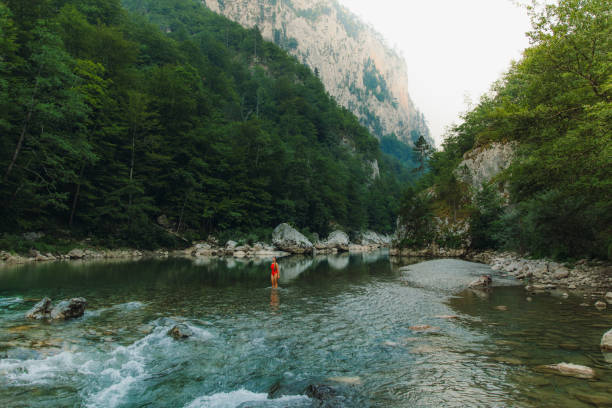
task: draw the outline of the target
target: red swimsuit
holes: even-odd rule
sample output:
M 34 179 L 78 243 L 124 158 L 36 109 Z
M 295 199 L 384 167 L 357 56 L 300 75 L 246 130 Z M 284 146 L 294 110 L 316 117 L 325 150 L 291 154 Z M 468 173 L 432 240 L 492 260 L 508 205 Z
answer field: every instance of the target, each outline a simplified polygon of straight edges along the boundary
M 278 269 L 277 264 L 273 263 L 271 265 L 271 272 L 272 276 L 279 274 L 279 270 Z

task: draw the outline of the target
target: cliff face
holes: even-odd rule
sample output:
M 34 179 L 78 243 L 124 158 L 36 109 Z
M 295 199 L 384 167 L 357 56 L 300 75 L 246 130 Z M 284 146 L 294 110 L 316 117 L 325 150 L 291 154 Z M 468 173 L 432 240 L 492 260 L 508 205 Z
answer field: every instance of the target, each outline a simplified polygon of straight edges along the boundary
M 394 133 L 400 141 L 412 146 L 418 135 L 411 131 L 416 130 L 424 135 L 429 143 L 433 144 L 424 117 L 415 107 L 408 92 L 407 70 L 405 60 L 393 50 L 387 46 L 381 36 L 334 0 L 201 0 L 203 5 L 247 27 L 257 26 L 264 37 L 280 45 L 318 73 L 329 93 L 342 105 L 351 110 L 378 138 Z
M 516 144 L 512 143 L 494 143 L 485 147 L 478 147 L 465 153 L 464 159 L 455 170 L 455 175 L 463 182 L 469 185 L 476 190 L 482 190 L 482 183 L 488 183 L 496 176 L 511 165 L 516 149 Z

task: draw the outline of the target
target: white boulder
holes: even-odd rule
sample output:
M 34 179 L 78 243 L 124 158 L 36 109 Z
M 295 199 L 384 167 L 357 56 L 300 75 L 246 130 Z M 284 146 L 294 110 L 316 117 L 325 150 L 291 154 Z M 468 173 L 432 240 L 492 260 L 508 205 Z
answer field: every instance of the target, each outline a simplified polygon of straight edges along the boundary
M 301 233 L 286 223 L 282 223 L 275 228 L 272 234 L 272 243 L 279 249 L 286 252 L 298 254 L 309 253 L 313 252 L 313 244 Z

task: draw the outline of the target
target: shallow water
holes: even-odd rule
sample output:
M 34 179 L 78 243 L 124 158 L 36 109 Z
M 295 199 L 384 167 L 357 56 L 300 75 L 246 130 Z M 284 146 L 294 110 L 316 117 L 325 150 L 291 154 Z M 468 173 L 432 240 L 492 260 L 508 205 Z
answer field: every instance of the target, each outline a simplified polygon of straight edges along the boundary
M 452 260 L 431 261 L 412 265 L 407 272 L 398 268 L 415 260 L 392 263 L 384 252 L 361 255 L 282 259 L 279 290 L 269 288 L 268 261 L 258 262 L 210 259 L 195 263 L 182 259 L 154 260 L 120 263 L 57 263 L 0 269 L 0 405 L 9 407 L 76 406 L 101 407 L 309 407 L 314 406 L 379 407 L 450 406 L 585 407 L 612 402 L 612 363 L 607 363 L 598 346 L 602 334 L 612 326 L 612 313 L 579 306 L 583 299 L 539 295 L 528 301 L 524 290 L 509 279 L 496 275 L 487 266 Z M 24 320 L 24 313 L 44 295 L 56 301 L 77 296 L 86 297 L 89 303 L 85 317 L 71 321 L 50 323 Z M 537 365 L 563 362 L 589 365 L 597 370 L 596 380 L 582 380 L 537 372 Z M 488 293 L 463 289 L 470 280 L 483 273 L 492 273 L 496 287 Z M 330 385 L 335 391 L 324 405 L 304 395 L 308 385 Z M 177 321 L 189 324 L 195 336 L 178 342 L 165 334 Z M 428 324 L 434 328 L 426 331 L 411 330 L 411 326 Z M 456 319 L 440 318 L 456 314 Z

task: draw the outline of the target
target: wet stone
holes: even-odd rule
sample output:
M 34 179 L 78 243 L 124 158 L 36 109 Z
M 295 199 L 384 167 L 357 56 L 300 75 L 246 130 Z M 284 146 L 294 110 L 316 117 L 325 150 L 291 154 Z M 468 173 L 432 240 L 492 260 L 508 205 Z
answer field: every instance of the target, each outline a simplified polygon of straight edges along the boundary
M 40 301 L 26 314 L 26 318 L 33 319 L 41 319 L 48 318 L 50 315 L 52 307 L 52 302 L 50 298 L 45 297 Z
M 595 377 L 595 372 L 592 368 L 585 366 L 575 364 L 567 363 L 559 363 L 552 365 L 545 365 L 536 367 L 537 371 L 549 372 L 560 375 L 565 376 L 583 379 L 591 379 Z
M 612 407 L 612 394 L 606 393 L 605 394 L 601 393 L 580 393 L 576 392 L 572 394 L 576 399 L 598 407 Z
M 187 325 L 183 324 L 177 324 L 169 330 L 167 334 L 177 340 L 191 337 L 194 333 L 193 332 Z

